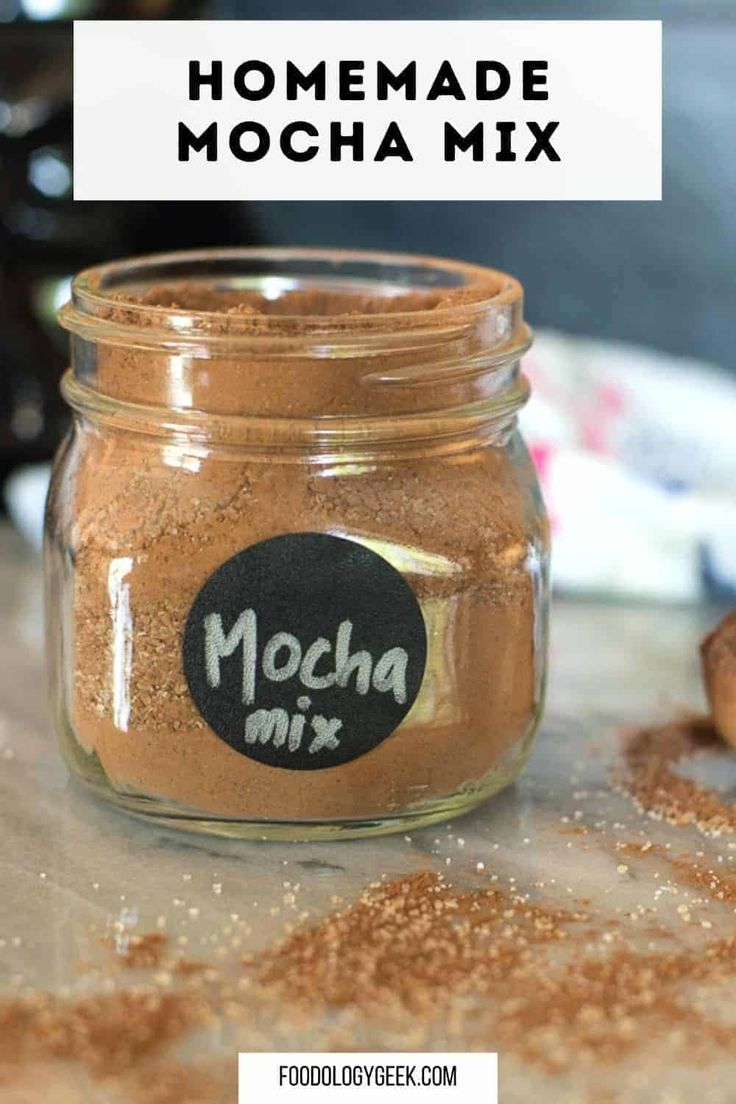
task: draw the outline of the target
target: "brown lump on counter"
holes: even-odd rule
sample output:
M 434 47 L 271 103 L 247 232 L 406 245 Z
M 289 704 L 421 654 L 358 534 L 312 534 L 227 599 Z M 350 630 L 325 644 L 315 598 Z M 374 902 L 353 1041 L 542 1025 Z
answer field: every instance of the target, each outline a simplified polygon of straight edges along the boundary
M 704 683 L 714 725 L 722 739 L 736 747 L 736 610 L 724 618 L 702 642 L 700 650 Z

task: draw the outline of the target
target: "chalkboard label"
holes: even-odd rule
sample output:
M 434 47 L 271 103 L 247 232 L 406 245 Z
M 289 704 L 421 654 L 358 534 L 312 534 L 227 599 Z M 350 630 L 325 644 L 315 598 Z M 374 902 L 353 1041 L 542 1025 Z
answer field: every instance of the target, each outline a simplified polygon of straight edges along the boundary
M 426 630 L 418 601 L 405 579 L 379 554 L 352 540 L 319 533 L 298 533 L 274 537 L 242 550 L 218 568 L 200 589 L 188 616 L 183 643 L 183 665 L 189 691 L 202 716 L 215 733 L 238 752 L 273 767 L 294 770 L 333 768 L 370 752 L 396 729 L 413 705 L 421 686 L 426 662 Z

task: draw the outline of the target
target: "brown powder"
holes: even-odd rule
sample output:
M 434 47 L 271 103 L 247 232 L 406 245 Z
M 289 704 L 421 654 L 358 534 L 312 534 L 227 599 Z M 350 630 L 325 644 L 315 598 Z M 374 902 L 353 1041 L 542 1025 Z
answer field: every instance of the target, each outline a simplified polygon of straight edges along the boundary
M 194 1068 L 190 1065 L 157 1064 L 153 1081 L 149 1071 L 133 1080 L 131 1099 L 136 1104 L 235 1104 L 237 1097 L 236 1063 L 228 1062 L 225 1067 L 213 1070 Z
M 188 977 L 204 972 L 210 968 L 210 964 L 205 960 L 179 954 L 172 955 L 169 937 L 160 930 L 141 934 L 118 933 L 114 938 L 106 937 L 102 940 L 102 945 L 115 952 L 116 960 L 124 969 L 137 971 L 156 970 L 181 977 Z M 79 966 L 80 972 L 91 968 L 91 963 Z
M 168 939 L 166 935 L 160 932 L 151 932 L 140 935 L 127 935 L 122 939 L 106 940 L 107 946 L 114 946 L 122 963 L 130 969 L 149 969 L 160 965 L 168 944 Z
M 514 1056 L 554 1073 L 618 1062 L 640 1050 L 686 1041 L 702 1059 L 716 1057 L 715 1047 L 736 1054 L 736 1026 L 707 1017 L 692 1001 L 693 985 L 713 992 L 736 976 L 736 938 L 717 939 L 695 949 L 642 951 L 626 945 L 622 935 L 614 951 L 583 952 L 581 943 L 590 944 L 593 933 L 580 925 L 591 919 L 586 911 L 533 903 L 524 895 L 497 890 L 453 888 L 435 874 L 419 873 L 367 891 L 357 902 L 246 962 L 260 984 L 293 1008 L 294 1003 L 317 1009 L 324 1007 L 357 1009 L 374 1021 L 399 1024 L 403 1014 L 424 1029 L 412 1038 L 418 1049 L 430 1039 L 456 1039 L 461 1048 L 498 1050 L 505 1061 Z M 603 924 L 604 939 L 611 925 Z
M 703 890 L 711 900 L 723 903 L 736 904 L 736 878 L 726 876 L 710 866 L 694 860 L 689 854 L 673 854 L 665 846 L 650 842 L 622 841 L 616 844 L 618 852 L 626 855 L 641 858 L 649 857 L 665 861 L 677 875 L 677 880 L 680 884 Z
M 666 950 L 640 950 L 627 943 L 625 932 L 577 907 L 567 908 L 478 883 L 452 886 L 434 872 L 416 872 L 367 889 L 354 903 L 293 932 L 269 948 L 246 957 L 242 978 L 235 964 L 209 970 L 209 980 L 194 979 L 172 993 L 150 986 L 122 990 L 108 997 L 59 1000 L 40 994 L 5 1003 L 0 1010 L 0 1056 L 7 1081 L 52 1058 L 89 1068 L 95 1076 L 117 1076 L 137 1103 L 168 1104 L 179 1090 L 191 1104 L 232 1104 L 234 1060 L 222 1068 L 179 1067 L 171 1058 L 171 1046 L 208 1023 L 226 1025 L 232 1051 L 302 1045 L 316 1050 L 405 1049 L 498 1049 L 505 1063 L 515 1059 L 557 1074 L 621 1063 L 627 1057 L 671 1051 L 674 1061 L 685 1045 L 692 1063 L 736 1055 L 736 1026 L 704 1011 L 710 1001 L 728 992 L 736 976 L 736 938 L 728 937 Z
M 226 314 L 232 318 L 303 317 L 349 318 L 352 327 L 358 319 L 368 326 L 371 316 L 441 311 L 455 306 L 479 302 L 498 293 L 500 283 L 493 275 L 478 279 L 468 286 L 430 290 L 397 289 L 384 295 L 368 294 L 334 287 L 282 291 L 276 298 L 266 299 L 261 292 L 240 289 L 214 288 L 208 282 L 182 281 L 170 286 L 159 284 L 136 293 L 130 289 L 110 295 L 124 312 L 126 304 L 133 303 L 172 310 Z M 212 320 L 211 325 L 215 331 L 221 329 L 221 321 Z
M 695 984 L 716 987 L 733 980 L 736 943 L 732 938 L 711 942 L 703 951 L 644 953 L 627 949 L 617 950 L 606 958 L 588 957 L 548 976 L 516 978 L 516 994 L 509 994 L 511 1010 L 497 1019 L 498 1041 L 502 1053 L 505 1043 L 515 1053 L 551 1072 L 616 1063 L 639 1052 L 652 1062 L 656 1049 L 670 1045 L 675 1056 L 677 1043 L 684 1039 L 692 1049 L 690 1060 L 699 1062 L 717 1059 L 719 1047 L 733 1055 L 736 1048 L 736 1026 L 711 1019 L 691 1004 L 690 987 Z
M 68 539 L 74 564 L 72 741 L 66 753 L 85 777 L 101 771 L 119 791 L 144 794 L 215 816 L 291 821 L 379 818 L 460 792 L 496 788 L 519 768 L 538 708 L 540 658 L 535 652 L 536 600 L 528 556 L 541 556 L 547 540 L 545 521 L 529 516 L 531 468 L 516 446 L 466 447 L 440 455 L 382 455 L 380 459 L 337 457 L 334 464 L 295 462 L 286 443 L 264 454 L 231 448 L 205 456 L 197 443 L 151 437 L 109 425 L 86 433 L 59 478 L 72 487 L 74 520 Z M 396 732 L 368 754 L 332 770 L 278 772 L 233 750 L 206 725 L 188 693 L 181 661 L 182 633 L 191 603 L 210 574 L 238 551 L 278 533 L 331 532 L 366 542 L 398 565 L 418 596 L 427 626 L 429 652 L 422 692 Z M 220 359 L 193 362 L 189 402 L 205 406 L 228 412 L 279 413 L 278 433 L 283 435 L 286 415 L 300 417 L 310 412 L 380 411 L 385 389 L 360 384 L 365 362 L 244 359 L 223 353 Z M 161 352 L 111 344 L 99 346 L 96 388 L 119 399 L 169 402 L 170 371 L 161 371 Z M 129 657 L 122 722 L 115 705 L 114 652 L 116 630 L 111 607 L 114 572 L 127 563 L 124 590 L 128 611 Z M 452 400 L 443 381 L 421 388 L 389 389 L 392 409 L 431 410 Z M 186 286 L 150 291 L 145 301 L 201 306 L 201 294 Z M 298 302 L 305 315 L 335 303 L 325 292 Z M 252 297 L 225 300 L 226 312 L 253 311 Z M 227 312 L 209 316 L 210 331 L 226 327 Z M 368 303 L 347 298 L 340 309 L 367 311 Z M 380 361 L 381 372 L 391 372 L 391 360 Z
M 271 950 L 245 960 L 260 985 L 283 987 L 293 1001 L 312 1001 L 316 995 L 330 1007 L 357 1007 L 386 1016 L 398 1010 L 434 1015 L 441 991 L 487 993 L 514 967 L 522 963 L 533 945 L 565 938 L 565 925 L 585 919 L 587 914 L 543 907 L 495 889 L 456 891 L 438 875 L 424 871 L 367 890 L 357 903 L 337 912 L 314 927 L 292 934 Z
M 0 1064 L 4 1066 L 36 1060 L 60 1059 L 78 1063 L 100 1076 L 124 1072 L 134 1068 L 153 1054 L 157 1054 L 192 1028 L 208 1023 L 212 1010 L 196 995 L 185 991 L 168 993 L 149 986 L 136 989 L 124 989 L 110 995 L 61 1000 L 43 992 L 0 1004 Z
M 707 834 L 733 833 L 736 829 L 736 807 L 727 803 L 715 789 L 704 787 L 677 772 L 677 765 L 690 756 L 722 751 L 723 745 L 709 718 L 693 715 L 671 721 L 661 725 L 636 728 L 626 733 L 623 742 L 624 769 L 615 772 L 617 786 L 632 798 L 642 811 L 675 825 L 693 825 Z

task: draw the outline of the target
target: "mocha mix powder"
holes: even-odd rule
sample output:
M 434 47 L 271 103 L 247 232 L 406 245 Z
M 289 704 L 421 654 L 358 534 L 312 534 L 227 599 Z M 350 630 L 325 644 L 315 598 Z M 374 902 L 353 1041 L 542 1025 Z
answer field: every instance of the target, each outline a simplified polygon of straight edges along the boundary
M 85 417 L 57 472 L 55 496 L 69 512 L 68 540 L 73 567 L 69 614 L 72 630 L 69 724 L 74 737 L 66 755 L 83 774 L 91 763 L 119 793 L 143 795 L 202 816 L 269 821 L 343 821 L 384 818 L 455 795 L 499 788 L 521 765 L 538 711 L 540 688 L 538 561 L 544 557 L 546 522 L 533 512 L 528 459 L 515 438 L 472 438 L 452 449 L 433 446 L 431 430 L 420 450 L 362 448 L 355 456 L 337 446 L 328 462 L 289 441 L 289 424 L 315 408 L 349 417 L 353 403 L 398 406 L 404 401 L 377 388 L 375 401 L 361 392 L 349 365 L 268 357 L 263 363 L 224 352 L 181 375 L 189 406 L 223 415 L 221 434 L 214 447 L 184 433 L 143 432 L 125 416 Z M 312 637 L 283 633 L 261 664 L 268 637 L 227 636 L 237 622 L 228 610 L 208 615 L 220 642 L 201 697 L 194 692 L 183 649 L 189 615 L 206 585 L 232 558 L 264 541 L 289 534 L 328 534 L 367 549 L 405 586 L 426 632 L 426 660 L 413 691 L 400 638 L 387 637 L 375 654 L 361 651 L 361 623 L 355 619 L 318 627 Z M 190 283 L 122 295 L 110 318 L 125 318 L 129 303 L 199 311 L 205 294 L 209 334 L 227 333 L 230 320 L 285 312 L 298 336 L 300 313 L 363 317 L 377 302 L 323 291 L 280 296 L 275 306 L 247 293 L 218 293 Z M 146 403 L 165 419 L 165 406 L 178 407 L 172 357 L 145 345 L 102 343 L 96 348 L 95 390 L 121 403 Z M 289 712 L 262 737 L 224 736 L 204 719 L 219 708 L 216 681 L 241 669 L 249 640 L 257 650 L 251 681 L 269 676 L 293 692 Z M 346 759 L 318 769 L 284 769 L 286 751 L 304 733 L 304 766 L 315 766 L 306 751 L 341 746 Z M 259 413 L 259 447 L 228 443 L 230 417 Z M 316 672 L 331 685 L 340 719 L 322 717 L 309 686 L 319 685 Z M 389 731 L 359 755 L 345 746 L 371 730 L 373 712 Z M 352 663 L 349 671 L 333 670 L 339 647 Z M 340 710 L 356 702 L 353 729 Z M 432 387 L 425 388 L 420 401 L 432 408 Z M 426 296 L 420 307 L 437 307 L 437 296 Z M 375 602 L 380 607 L 384 594 L 378 581 Z M 261 613 L 249 612 L 254 633 Z M 298 582 L 300 564 L 288 568 Z

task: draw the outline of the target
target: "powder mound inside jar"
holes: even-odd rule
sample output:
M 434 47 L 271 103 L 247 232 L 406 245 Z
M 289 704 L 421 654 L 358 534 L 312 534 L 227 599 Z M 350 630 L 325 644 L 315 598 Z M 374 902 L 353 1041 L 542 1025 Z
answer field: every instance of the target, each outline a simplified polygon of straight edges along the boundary
M 170 284 L 163 283 L 138 289 L 134 285 L 122 290 L 112 290 L 108 296 L 120 305 L 144 305 L 174 311 L 206 312 L 233 317 L 290 317 L 338 319 L 346 315 L 354 321 L 360 317 L 435 312 L 486 301 L 496 296 L 503 287 L 503 278 L 490 273 L 462 285 L 420 288 L 414 287 L 392 286 L 380 292 L 373 288 L 369 290 L 358 282 L 352 288 L 349 281 L 329 286 L 308 286 L 296 289 L 282 288 L 275 294 L 258 289 L 217 287 L 211 281 L 180 280 Z

